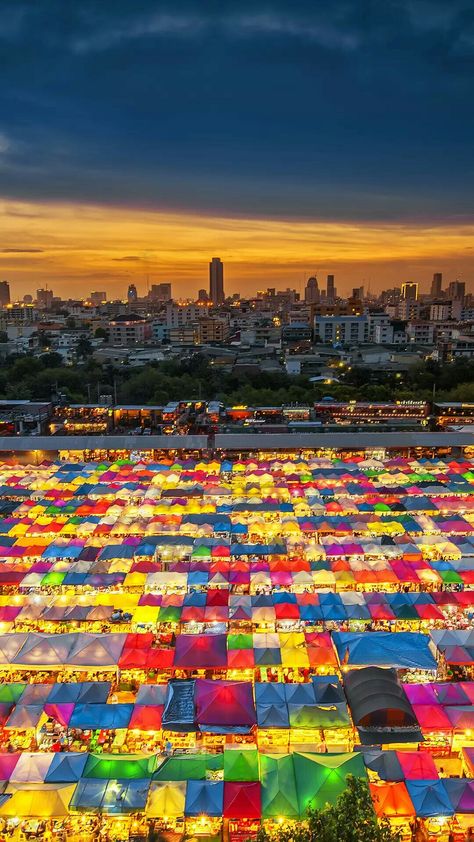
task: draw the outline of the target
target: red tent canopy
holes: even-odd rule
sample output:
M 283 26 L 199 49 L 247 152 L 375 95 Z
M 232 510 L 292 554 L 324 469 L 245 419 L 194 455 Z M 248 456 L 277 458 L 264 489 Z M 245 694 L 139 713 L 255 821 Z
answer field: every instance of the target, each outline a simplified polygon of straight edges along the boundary
M 239 819 L 261 819 L 261 786 L 260 782 L 234 782 L 226 781 L 224 784 L 224 818 Z
M 436 766 L 432 757 L 428 752 L 418 751 L 397 751 L 397 758 L 399 762 L 406 780 L 418 779 L 433 780 L 437 778 L 438 774 Z
M 164 705 L 135 705 L 131 717 L 128 728 L 144 731 L 153 731 L 160 730 L 161 726 L 162 714 L 164 709 Z
M 226 634 L 192 635 L 181 634 L 177 636 L 174 663 L 174 667 L 188 669 L 223 668 L 227 667 L 227 657 Z
M 198 679 L 195 686 L 196 719 L 199 725 L 207 724 L 220 726 L 232 729 L 238 727 L 251 728 L 256 722 L 256 713 L 253 699 L 252 686 L 250 682 L 226 681 Z

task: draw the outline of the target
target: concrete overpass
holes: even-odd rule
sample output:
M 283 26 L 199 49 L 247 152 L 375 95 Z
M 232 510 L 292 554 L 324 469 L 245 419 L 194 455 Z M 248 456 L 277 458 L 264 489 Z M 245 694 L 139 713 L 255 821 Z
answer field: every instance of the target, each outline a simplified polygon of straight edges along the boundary
M 317 433 L 244 433 L 207 435 L 162 435 L 140 436 L 128 435 L 30 436 L 0 437 L 0 454 L 31 454 L 33 458 L 52 456 L 63 450 L 76 451 L 91 451 L 95 450 L 114 451 L 126 450 L 147 451 L 153 450 L 224 451 L 247 452 L 259 450 L 267 451 L 313 449 L 365 450 L 369 449 L 408 450 L 416 448 L 455 448 L 461 451 L 467 447 L 474 447 L 474 431 L 456 432 L 362 432 L 358 433 L 317 431 Z

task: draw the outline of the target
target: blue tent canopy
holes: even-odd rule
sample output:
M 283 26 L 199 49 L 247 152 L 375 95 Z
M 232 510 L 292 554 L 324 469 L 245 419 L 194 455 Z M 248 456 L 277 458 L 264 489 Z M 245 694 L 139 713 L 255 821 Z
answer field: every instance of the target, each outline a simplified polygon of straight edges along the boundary
M 151 779 L 125 780 L 105 780 L 83 779 L 79 781 L 71 802 L 71 809 L 81 811 L 114 814 L 122 814 L 145 809 Z
M 203 781 L 189 780 L 187 786 L 185 808 L 185 816 L 197 816 L 202 815 L 222 817 L 223 809 L 224 785 L 223 781 Z
M 255 684 L 255 691 L 257 722 L 260 728 L 281 728 L 285 729 L 289 728 L 289 715 L 286 701 L 285 684 L 281 683 L 258 683 Z
M 269 545 L 263 544 L 231 544 L 231 555 L 235 556 L 248 555 L 285 555 L 287 551 L 285 545 L 281 544 L 273 544 Z
M 81 546 L 70 544 L 64 545 L 52 543 L 43 551 L 42 556 L 44 558 L 54 558 L 58 559 L 77 558 L 82 551 L 83 547 Z
M 405 780 L 406 786 L 416 812 L 417 816 L 421 817 L 448 816 L 455 814 L 452 804 L 442 780 L 418 780 Z
M 134 706 L 133 704 L 120 704 L 76 704 L 69 725 L 72 728 L 78 728 L 83 730 L 106 729 L 114 729 L 127 728 L 130 721 Z
M 167 685 L 163 684 L 159 684 L 155 685 L 151 684 L 142 684 L 139 688 L 136 699 L 136 705 L 163 705 L 165 702 L 167 691 Z
M 273 605 L 280 604 L 297 604 L 297 599 L 296 594 L 291 593 L 283 591 L 273 593 Z
M 64 753 L 57 753 L 54 755 L 45 778 L 45 783 L 72 783 L 80 780 L 88 758 L 88 754 L 79 752 L 68 752 Z
M 187 593 L 183 601 L 183 607 L 202 607 L 206 606 L 207 600 L 207 594 L 204 592 Z M 192 575 L 196 576 L 198 574 L 189 574 L 188 579 L 188 588 L 190 583 L 190 578 Z M 205 577 L 206 583 L 208 579 L 208 574 L 200 574 Z M 203 582 L 199 582 L 200 585 Z
M 474 809 L 474 780 L 466 778 L 444 778 L 443 783 L 455 812 L 462 813 L 473 813 Z
M 205 571 L 193 571 L 188 573 L 188 588 L 193 587 L 199 587 L 207 585 L 209 578 L 209 573 Z M 206 603 L 194 602 L 187 601 L 189 599 L 204 596 L 205 598 L 205 594 L 194 594 L 192 593 L 185 596 L 184 605 L 198 605 Z
M 119 545 L 108 545 L 100 552 L 100 561 L 119 559 L 133 559 L 136 550 L 135 546 L 121 544 Z
M 430 670 L 436 670 L 437 664 L 430 647 L 430 636 L 421 633 L 405 632 L 392 633 L 388 632 L 365 632 L 360 633 L 340 632 L 333 632 L 332 637 L 341 663 L 356 665 L 388 666 L 398 668 L 414 668 Z
M 194 700 L 195 680 L 170 680 L 167 686 L 167 694 L 162 719 L 163 728 L 183 732 L 194 730 L 194 723 L 195 719 L 194 710 Z

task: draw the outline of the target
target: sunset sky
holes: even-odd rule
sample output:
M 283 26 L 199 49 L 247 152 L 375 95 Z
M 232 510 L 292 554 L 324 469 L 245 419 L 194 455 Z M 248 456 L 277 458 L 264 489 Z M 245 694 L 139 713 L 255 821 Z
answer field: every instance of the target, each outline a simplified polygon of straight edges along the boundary
M 225 261 L 226 292 L 249 293 L 266 286 L 301 288 L 308 274 L 334 272 L 341 293 L 363 282 L 374 291 L 410 279 L 427 289 L 433 271 L 443 271 L 447 281 L 461 276 L 471 289 L 474 276 L 474 178 L 473 155 L 474 8 L 470 0 L 390 0 L 376 5 L 368 0 L 278 0 L 242 2 L 123 0 L 69 4 L 56 0 L 5 0 L 0 27 L 2 74 L 0 97 L 0 278 L 9 280 L 14 298 L 48 284 L 57 294 L 79 296 L 104 288 L 109 296 L 123 295 L 132 280 L 144 293 L 148 282 L 171 281 L 176 295 L 192 295 L 207 284 L 207 263 L 216 254 Z

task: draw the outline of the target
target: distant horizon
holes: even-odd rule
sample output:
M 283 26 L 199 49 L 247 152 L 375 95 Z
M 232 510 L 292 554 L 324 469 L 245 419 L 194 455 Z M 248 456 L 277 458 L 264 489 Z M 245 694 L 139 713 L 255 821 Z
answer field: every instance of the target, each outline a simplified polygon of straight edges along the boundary
M 433 222 L 385 223 L 269 219 L 232 216 L 216 216 L 126 208 L 121 206 L 87 205 L 68 202 L 33 203 L 0 200 L 0 221 L 3 236 L 0 251 L 0 279 L 10 282 L 11 298 L 18 300 L 46 286 L 62 298 L 85 298 L 94 290 L 104 290 L 110 298 L 124 298 L 129 283 L 136 284 L 140 297 L 146 295 L 147 284 L 170 282 L 175 298 L 194 298 L 200 288 L 209 288 L 208 264 L 213 256 L 223 259 L 226 297 L 239 292 L 244 298 L 268 287 L 293 288 L 302 294 L 307 278 L 316 273 L 320 288 L 324 288 L 327 274 L 335 274 L 338 294 L 347 295 L 353 287 L 362 285 L 375 294 L 408 281 L 419 282 L 421 292 L 429 292 L 433 272 L 442 272 L 444 286 L 456 278 L 465 281 L 468 292 L 474 276 L 474 224 L 442 224 Z

